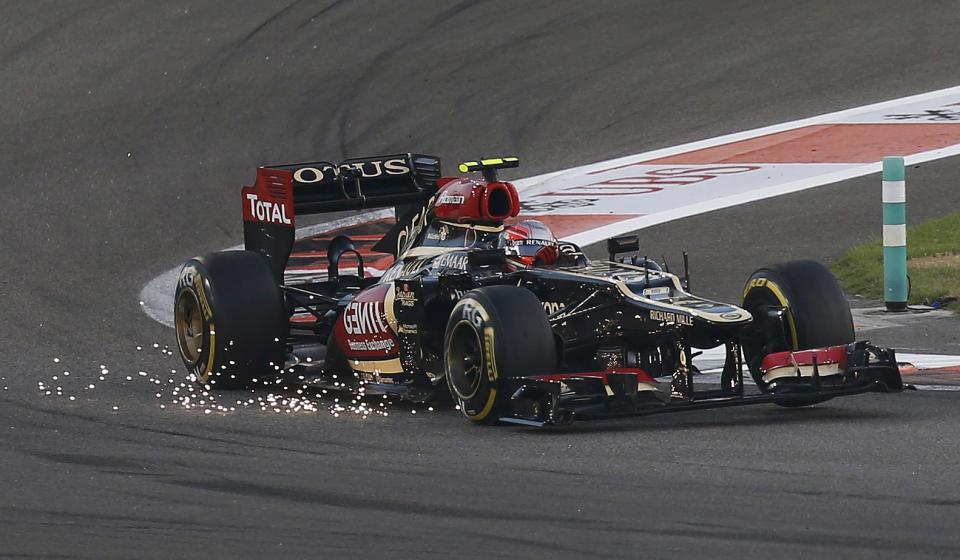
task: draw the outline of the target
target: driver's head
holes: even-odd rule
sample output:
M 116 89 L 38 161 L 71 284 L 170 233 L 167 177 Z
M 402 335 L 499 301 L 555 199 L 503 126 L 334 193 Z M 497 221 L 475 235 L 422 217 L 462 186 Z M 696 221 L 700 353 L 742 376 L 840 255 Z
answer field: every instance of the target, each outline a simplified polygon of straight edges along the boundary
M 527 265 L 542 266 L 549 266 L 555 264 L 559 257 L 559 244 L 552 232 L 546 225 L 537 220 L 524 220 L 506 227 L 500 235 L 499 242 L 499 247 L 508 249 L 513 257 Z

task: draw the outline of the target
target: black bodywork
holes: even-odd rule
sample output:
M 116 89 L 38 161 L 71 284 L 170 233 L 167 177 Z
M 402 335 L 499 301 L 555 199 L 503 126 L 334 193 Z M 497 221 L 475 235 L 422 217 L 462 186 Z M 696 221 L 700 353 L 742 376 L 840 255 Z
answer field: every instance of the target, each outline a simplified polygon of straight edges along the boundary
M 666 272 L 654 263 L 625 253 L 636 253 L 635 237 L 610 240 L 610 260 L 589 261 L 577 245 L 561 242 L 560 262 L 550 267 L 527 267 L 511 259 L 510 251 L 496 246 L 496 229 L 461 228 L 437 222 L 431 212 L 440 162 L 431 157 L 405 154 L 414 173 L 381 189 L 345 173 L 336 178 L 337 194 L 321 201 L 319 195 L 295 197 L 296 213 L 391 206 L 400 207 L 398 222 L 377 247 L 398 257 L 396 263 L 380 278 L 366 278 L 362 258 L 348 238 L 338 237 L 327 246 L 328 279 L 284 286 L 282 273 L 293 242 L 292 230 L 273 229 L 268 225 L 246 224 L 246 248 L 266 254 L 274 266 L 291 315 L 310 313 L 313 324 L 290 323 L 288 370 L 319 385 L 331 384 L 324 372 L 325 345 L 337 343 L 333 329 L 347 305 L 367 288 L 391 283 L 401 373 L 389 377 L 360 375 L 369 393 L 377 390 L 418 401 L 439 397 L 448 389 L 443 381 L 444 329 L 452 309 L 464 293 L 483 286 L 510 285 L 531 290 L 542 303 L 556 337 L 560 366 L 555 375 L 498 379 L 500 389 L 511 395 L 509 408 L 501 413 L 501 421 L 537 426 L 563 424 L 576 419 L 599 419 L 770 402 L 801 405 L 838 396 L 871 391 L 896 392 L 903 388 L 894 352 L 861 342 L 849 346 L 849 366 L 842 375 L 820 376 L 815 361 L 812 375 L 797 370 L 797 378 L 773 384 L 767 393 L 745 392 L 743 343 L 751 337 L 769 336 L 771 322 L 783 322 L 784 308 L 765 308 L 757 319 L 741 307 L 706 300 L 687 293 L 688 278 Z M 697 390 L 693 359 L 700 349 L 723 347 L 726 355 L 719 388 Z M 457 235 L 475 235 L 471 249 L 455 248 Z M 360 262 L 356 270 L 340 266 L 343 255 L 350 255 Z M 641 370 L 658 381 L 654 389 L 633 371 Z

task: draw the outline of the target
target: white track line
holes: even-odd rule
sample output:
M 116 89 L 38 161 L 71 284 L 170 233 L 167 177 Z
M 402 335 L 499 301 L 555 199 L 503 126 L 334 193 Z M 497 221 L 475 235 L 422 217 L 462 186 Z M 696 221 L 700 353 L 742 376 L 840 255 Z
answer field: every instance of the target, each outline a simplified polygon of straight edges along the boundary
M 517 186 L 534 184 L 572 172 L 588 173 L 612 167 L 622 166 L 641 161 L 646 161 L 676 155 L 795 129 L 807 126 L 835 122 L 839 123 L 850 117 L 883 109 L 888 109 L 956 94 L 960 95 L 960 85 L 947 88 L 819 115 L 744 131 L 659 149 L 643 153 L 576 167 L 561 171 L 551 172 L 516 181 Z M 945 152 L 940 155 L 905 163 L 915 163 L 960 154 L 960 145 L 948 150 L 936 150 L 922 154 L 918 154 L 914 157 L 931 155 L 935 152 Z M 878 163 L 876 169 L 880 170 Z

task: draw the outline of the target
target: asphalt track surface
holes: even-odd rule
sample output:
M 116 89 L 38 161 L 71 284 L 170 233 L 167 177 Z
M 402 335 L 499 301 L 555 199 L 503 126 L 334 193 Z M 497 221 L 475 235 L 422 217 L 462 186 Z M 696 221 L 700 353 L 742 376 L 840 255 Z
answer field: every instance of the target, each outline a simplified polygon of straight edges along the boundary
M 471 427 L 454 412 L 392 407 L 390 417 L 359 418 L 242 409 L 229 415 L 157 406 L 156 389 L 135 373 L 163 374 L 181 365 L 150 345 L 174 343 L 172 333 L 139 311 L 136 294 L 147 280 L 194 254 L 236 244 L 240 238 L 238 187 L 252 179 L 256 164 L 412 150 L 434 153 L 451 162 L 496 153 L 520 154 L 527 175 L 953 85 L 960 75 L 959 13 L 952 2 L 600 2 L 416 2 L 35 2 L 0 2 L 0 171 L 3 177 L 0 249 L 0 556 L 17 558 L 198 557 L 488 558 L 495 557 L 951 557 L 959 552 L 958 394 L 927 392 L 849 398 L 800 411 L 766 407 L 701 412 L 551 432 Z M 734 298 L 748 271 L 771 260 L 801 256 L 831 257 L 878 230 L 876 176 L 658 226 L 643 233 L 652 254 L 691 248 L 695 287 L 706 295 Z M 911 220 L 958 209 L 958 162 L 946 159 L 912 171 Z M 957 352 L 955 323 L 909 335 L 911 346 Z M 72 400 L 43 396 L 36 383 L 69 369 Z M 100 363 L 112 372 L 99 382 Z

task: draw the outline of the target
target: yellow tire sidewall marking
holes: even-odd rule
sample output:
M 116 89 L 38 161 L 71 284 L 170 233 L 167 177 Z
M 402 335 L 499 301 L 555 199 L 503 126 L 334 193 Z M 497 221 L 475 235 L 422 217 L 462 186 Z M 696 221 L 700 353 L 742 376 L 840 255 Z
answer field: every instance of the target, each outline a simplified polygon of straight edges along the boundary
M 463 306 L 468 305 L 472 306 L 483 320 L 482 335 L 484 350 L 484 365 L 488 381 L 491 385 L 485 405 L 480 412 L 474 415 L 469 415 L 464 408 L 465 415 L 471 420 L 478 422 L 487 418 L 494 408 L 497 397 L 496 384 L 499 376 L 496 365 L 495 342 L 495 332 L 493 327 L 489 326 L 490 316 L 484 306 L 474 298 L 463 298 L 456 308 L 457 312 L 461 312 Z
M 203 311 L 204 317 L 208 322 L 209 341 L 207 345 L 208 355 L 206 364 L 204 370 L 200 373 L 199 378 L 202 383 L 206 383 L 213 371 L 214 366 L 216 343 L 216 330 L 213 315 L 212 307 L 209 303 L 204 288 L 204 280 L 198 271 L 194 277 L 194 288 L 197 293 Z
M 215 357 L 216 339 L 216 330 L 214 322 L 211 320 L 209 323 L 209 342 L 207 346 L 209 351 L 207 362 L 204 370 L 200 376 L 200 380 L 203 384 L 207 382 L 213 370 Z

